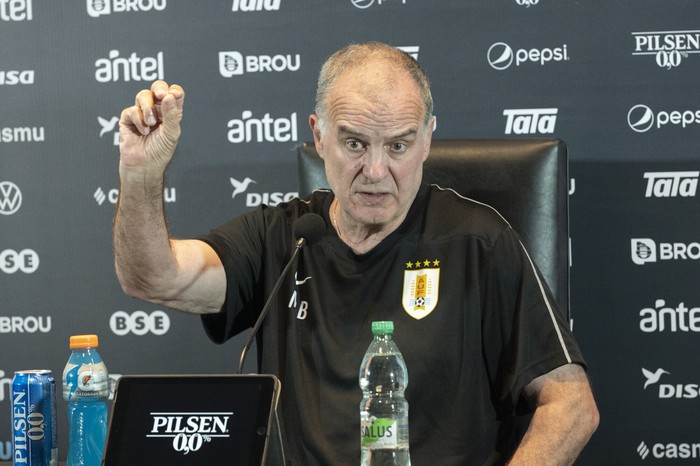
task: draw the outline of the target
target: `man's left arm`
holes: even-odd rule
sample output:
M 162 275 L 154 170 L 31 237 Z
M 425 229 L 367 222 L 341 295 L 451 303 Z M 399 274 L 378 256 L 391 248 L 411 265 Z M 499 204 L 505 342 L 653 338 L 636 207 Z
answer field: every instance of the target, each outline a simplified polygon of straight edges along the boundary
M 536 378 L 525 387 L 524 393 L 529 402 L 534 404 L 535 410 L 530 425 L 517 450 L 508 464 L 512 466 L 521 465 L 569 465 L 573 463 L 598 426 L 599 416 L 587 376 L 583 368 L 577 364 L 567 364 Z

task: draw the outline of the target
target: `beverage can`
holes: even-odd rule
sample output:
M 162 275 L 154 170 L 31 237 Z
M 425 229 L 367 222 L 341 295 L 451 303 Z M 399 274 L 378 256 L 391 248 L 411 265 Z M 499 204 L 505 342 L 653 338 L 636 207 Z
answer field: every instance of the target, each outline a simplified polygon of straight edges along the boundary
M 40 466 L 58 466 L 58 458 L 56 404 L 56 384 L 50 370 L 24 370 L 16 371 L 12 383 L 11 397 L 12 411 L 12 425 L 13 465 Z

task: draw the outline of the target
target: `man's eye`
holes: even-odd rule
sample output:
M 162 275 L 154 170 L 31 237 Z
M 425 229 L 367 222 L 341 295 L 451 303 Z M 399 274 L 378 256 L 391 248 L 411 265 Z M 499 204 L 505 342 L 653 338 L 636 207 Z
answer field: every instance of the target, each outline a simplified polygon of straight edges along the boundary
M 407 146 L 407 145 L 403 143 L 398 142 L 396 143 L 391 144 L 391 150 L 395 152 L 402 152 L 406 150 Z
M 350 140 L 346 142 L 346 146 L 351 150 L 361 150 L 363 147 L 362 143 L 358 141 L 354 140 Z

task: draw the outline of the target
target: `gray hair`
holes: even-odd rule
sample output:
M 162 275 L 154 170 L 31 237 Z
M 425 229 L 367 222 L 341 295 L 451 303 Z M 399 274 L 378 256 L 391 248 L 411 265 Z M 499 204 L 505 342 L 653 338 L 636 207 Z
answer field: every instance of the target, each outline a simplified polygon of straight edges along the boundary
M 327 97 L 337 79 L 346 71 L 357 67 L 375 58 L 381 58 L 390 62 L 399 69 L 407 72 L 417 85 L 424 104 L 424 123 L 428 125 L 433 113 L 433 101 L 428 77 L 422 66 L 410 55 L 392 46 L 377 42 L 370 42 L 361 44 L 353 44 L 346 46 L 329 57 L 322 67 L 319 75 L 317 87 L 315 112 L 323 122 L 325 115 Z

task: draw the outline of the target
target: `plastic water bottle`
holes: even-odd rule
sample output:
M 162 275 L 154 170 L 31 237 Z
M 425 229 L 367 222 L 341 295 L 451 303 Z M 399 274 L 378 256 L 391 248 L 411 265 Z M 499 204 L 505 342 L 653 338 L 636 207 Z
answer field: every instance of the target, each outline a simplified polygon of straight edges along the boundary
M 71 354 L 63 373 L 63 397 L 68 403 L 68 413 L 70 430 L 67 460 L 67 466 L 100 466 L 102 459 L 103 451 L 107 433 L 109 385 L 108 374 L 106 367 L 97 351 L 98 343 L 98 335 L 77 335 L 70 337 Z
M 359 372 L 359 383 L 364 395 L 360 407 L 361 433 L 361 466 L 410 466 L 409 443 L 408 404 L 403 393 L 408 383 L 408 373 L 404 359 L 393 339 L 393 322 L 387 321 L 372 322 L 373 340 L 365 353 Z

